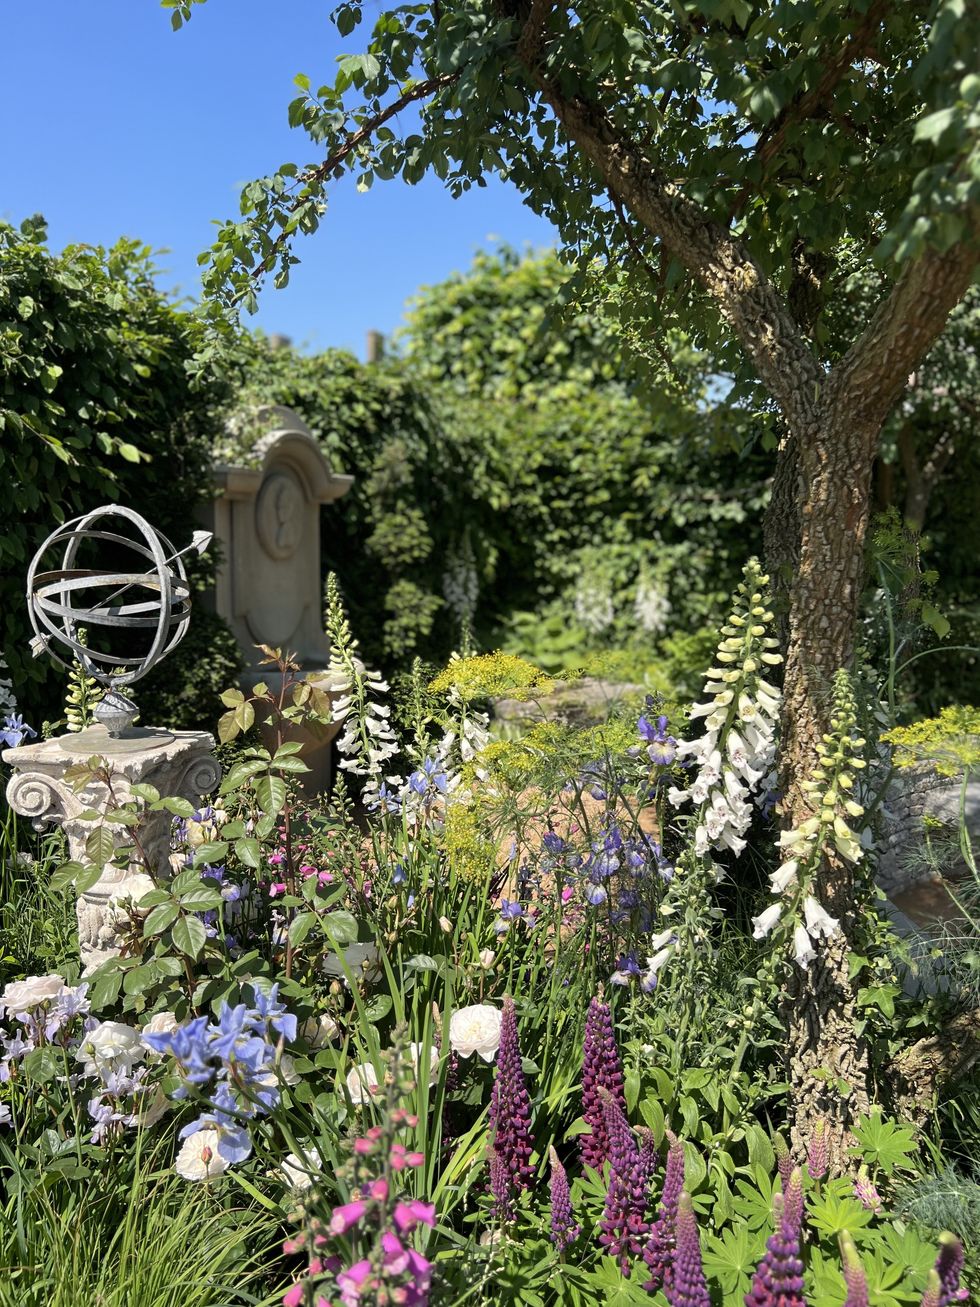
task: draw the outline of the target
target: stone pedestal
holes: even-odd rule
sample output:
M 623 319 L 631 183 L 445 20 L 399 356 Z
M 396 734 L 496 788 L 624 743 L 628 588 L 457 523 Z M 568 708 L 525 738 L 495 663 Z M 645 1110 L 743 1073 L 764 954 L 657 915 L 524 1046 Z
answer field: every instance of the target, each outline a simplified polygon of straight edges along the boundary
M 228 622 L 247 661 L 241 687 L 248 692 L 260 680 L 276 689 L 275 669 L 260 666 L 261 652 L 256 646 L 263 644 L 291 653 L 304 674 L 326 679 L 330 649 L 323 623 L 323 580 L 321 568 L 320 507 L 341 497 L 349 490 L 354 478 L 332 472 L 314 436 L 296 413 L 284 407 L 268 406 L 242 417 L 237 439 L 222 450 L 223 461 L 213 468 L 216 496 L 204 521 L 219 543 L 221 558 L 212 595 L 215 611 Z M 304 745 L 304 759 L 312 770 L 300 777 L 304 790 L 311 795 L 326 789 L 330 778 L 330 742 L 339 728 L 325 725 L 291 735 Z
M 65 829 L 71 860 L 87 863 L 85 845 L 95 823 L 80 816 L 87 811 L 99 812 L 129 801 L 133 783 L 152 784 L 163 797 L 180 797 L 197 804 L 221 779 L 221 767 L 213 755 L 214 737 L 204 732 L 142 731 L 138 738 L 113 740 L 98 726 L 78 736 L 67 735 L 2 751 L 2 759 L 14 770 L 6 789 L 8 804 L 18 814 L 30 818 L 36 829 L 55 824 Z M 128 882 L 147 871 L 141 862 L 131 861 L 128 866 L 107 865 L 99 881 L 79 897 L 77 906 L 80 950 L 84 975 L 96 969 L 105 959 L 118 954 L 114 911 L 109 898 L 126 896 Z M 170 876 L 169 858 L 172 814 L 163 812 L 145 812 L 136 832 L 154 878 L 164 881 Z M 110 763 L 114 800 L 103 782 L 92 782 L 76 792 L 64 779 L 67 769 L 94 756 Z M 107 825 L 117 848 L 134 844 L 132 828 Z M 147 890 L 145 884 L 134 883 L 137 898 Z

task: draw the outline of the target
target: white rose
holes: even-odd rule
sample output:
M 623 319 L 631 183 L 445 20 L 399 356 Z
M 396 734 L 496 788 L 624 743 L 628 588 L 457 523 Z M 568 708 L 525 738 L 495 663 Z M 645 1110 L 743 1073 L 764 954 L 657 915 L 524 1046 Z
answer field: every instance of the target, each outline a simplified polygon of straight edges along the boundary
M 352 1102 L 356 1105 L 371 1101 L 372 1095 L 371 1091 L 377 1088 L 379 1083 L 376 1070 L 371 1062 L 354 1065 L 348 1073 L 346 1079 L 347 1090 Z
M 326 1014 L 308 1018 L 301 1026 L 299 1032 L 302 1038 L 306 1040 L 311 1048 L 320 1048 L 337 1037 L 340 1032 L 340 1027 L 333 1017 Z
M 486 1063 L 492 1061 L 499 1047 L 502 1016 L 501 1010 L 489 1004 L 476 1004 L 459 1009 L 452 1014 L 449 1029 L 449 1038 L 452 1049 L 462 1058 L 467 1058 L 477 1052 Z
M 322 1169 L 322 1161 L 313 1145 L 303 1148 L 302 1157 L 291 1151 L 282 1162 L 281 1169 L 282 1177 L 293 1192 L 304 1192 L 310 1189 L 316 1176 Z
M 152 1060 L 158 1060 L 163 1056 L 145 1042 L 145 1035 L 171 1033 L 178 1028 L 179 1023 L 175 1013 L 168 1011 L 164 1011 L 154 1015 L 150 1020 L 143 1025 L 140 1032 L 141 1042 Z
M 429 1085 L 433 1085 L 438 1078 L 439 1049 L 432 1045 L 429 1050 Z M 410 1057 L 414 1071 L 418 1075 L 420 1071 L 420 1061 L 424 1055 L 424 1045 L 413 1041 L 410 1045 Z
M 53 974 L 42 977 L 31 977 L 8 984 L 0 995 L 0 1008 L 13 1015 L 28 1013 L 41 1006 L 49 1004 L 69 990 L 62 977 Z
M 77 1057 L 83 1064 L 83 1074 L 94 1075 L 102 1070 L 113 1071 L 130 1071 L 134 1063 L 143 1059 L 145 1052 L 137 1031 L 122 1022 L 106 1021 L 87 1033 L 78 1049 Z
M 361 942 L 352 944 L 343 949 L 343 957 L 348 971 L 356 975 L 366 969 L 369 974 L 377 972 L 378 950 L 372 942 Z M 323 972 L 328 975 L 344 977 L 345 972 L 339 956 L 334 952 L 323 959 L 321 964 Z
M 229 1163 L 219 1152 L 220 1135 L 217 1130 L 203 1129 L 192 1134 L 183 1142 L 175 1161 L 175 1170 L 185 1179 L 195 1182 L 213 1178 L 227 1170 Z

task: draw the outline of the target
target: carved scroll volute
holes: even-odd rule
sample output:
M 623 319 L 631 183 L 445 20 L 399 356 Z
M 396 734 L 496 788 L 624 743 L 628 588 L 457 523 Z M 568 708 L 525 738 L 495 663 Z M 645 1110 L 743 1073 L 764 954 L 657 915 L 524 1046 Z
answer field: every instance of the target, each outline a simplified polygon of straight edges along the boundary
M 39 830 L 51 824 L 61 825 L 80 809 L 71 789 L 43 772 L 14 772 L 5 788 L 7 801 L 14 812 L 31 820 L 33 826 Z

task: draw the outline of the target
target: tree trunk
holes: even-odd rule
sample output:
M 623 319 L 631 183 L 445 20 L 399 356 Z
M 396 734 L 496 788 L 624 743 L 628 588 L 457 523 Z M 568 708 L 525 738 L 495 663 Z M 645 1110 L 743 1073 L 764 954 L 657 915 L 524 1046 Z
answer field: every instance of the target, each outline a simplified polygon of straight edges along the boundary
M 850 663 L 864 571 L 864 544 L 869 515 L 871 470 L 877 432 L 851 422 L 845 412 L 822 406 L 810 428 L 792 433 L 798 480 L 802 488 L 798 566 L 791 588 L 784 685 L 781 757 L 782 815 L 795 826 L 813 812 L 802 786 L 817 764 L 817 749 L 829 725 L 831 680 L 835 672 Z M 794 1151 L 801 1155 L 816 1119 L 826 1119 L 831 1166 L 839 1172 L 848 1168 L 849 1127 L 868 1106 L 868 1052 L 855 1030 L 855 993 L 848 972 L 848 954 L 855 924 L 854 876 L 850 865 L 835 857 L 827 858 L 817 874 L 817 894 L 828 911 L 840 921 L 841 933 L 823 943 L 807 972 L 794 965 L 786 993 L 785 1014 L 788 1026 L 787 1063 L 792 1086 Z M 769 535 L 779 536 L 780 524 L 772 523 Z

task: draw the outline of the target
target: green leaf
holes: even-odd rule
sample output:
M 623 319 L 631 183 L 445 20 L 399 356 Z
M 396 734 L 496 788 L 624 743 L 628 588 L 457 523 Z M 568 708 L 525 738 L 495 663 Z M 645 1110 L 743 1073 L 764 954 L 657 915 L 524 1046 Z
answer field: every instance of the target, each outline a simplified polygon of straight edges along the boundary
M 112 831 L 103 825 L 98 827 L 91 831 L 86 839 L 85 846 L 86 854 L 92 863 L 103 867 L 111 861 L 116 850 L 115 840 Z
M 262 859 L 261 846 L 258 840 L 253 838 L 242 838 L 237 840 L 234 846 L 235 855 L 242 864 L 254 870 L 259 870 L 262 866 Z
M 290 924 L 288 931 L 288 937 L 291 943 L 295 947 L 299 946 L 308 935 L 318 919 L 316 914 L 311 912 L 304 912 L 296 915 Z
M 322 920 L 323 929 L 334 944 L 343 947 L 355 942 L 358 935 L 358 924 L 356 920 L 348 911 L 332 911 L 324 916 Z
M 195 867 L 200 867 L 204 865 L 212 865 L 220 863 L 226 858 L 229 847 L 227 841 L 215 841 L 199 845 L 195 850 L 194 861 Z
M 255 780 L 254 785 L 258 801 L 265 815 L 270 816 L 276 815 L 281 811 L 286 799 L 287 789 L 285 781 L 280 776 L 266 775 Z
M 183 916 L 175 923 L 172 930 L 172 938 L 175 947 L 190 958 L 195 959 L 199 956 L 204 946 L 206 938 L 206 933 L 204 925 L 196 916 Z
M 176 904 L 168 901 L 160 904 L 153 908 L 145 919 L 143 927 L 143 937 L 148 938 L 160 934 L 170 926 L 178 916 L 178 908 Z
M 196 913 L 210 911 L 219 907 L 223 901 L 220 891 L 200 887 L 190 891 L 180 897 L 180 907 L 183 911 Z

